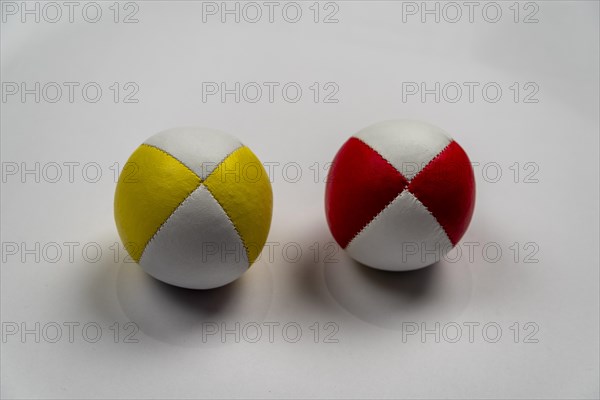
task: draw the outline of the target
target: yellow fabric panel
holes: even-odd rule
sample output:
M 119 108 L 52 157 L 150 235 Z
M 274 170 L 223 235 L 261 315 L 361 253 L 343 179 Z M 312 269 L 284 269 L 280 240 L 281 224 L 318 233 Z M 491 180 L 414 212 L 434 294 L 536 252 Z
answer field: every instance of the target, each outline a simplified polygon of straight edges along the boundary
M 155 147 L 143 144 L 132 154 L 120 175 L 116 190 L 114 207 L 117 229 L 124 245 L 131 257 L 138 262 L 146 245 L 161 226 L 173 212 L 201 183 L 200 178 L 186 166 L 167 153 Z
M 268 176 L 259 160 L 247 147 L 243 146 L 232 153 L 205 179 L 204 184 L 216 199 L 232 221 L 246 248 L 250 265 L 254 262 L 260 253 L 266 241 L 270 226 L 272 214 L 272 191 Z

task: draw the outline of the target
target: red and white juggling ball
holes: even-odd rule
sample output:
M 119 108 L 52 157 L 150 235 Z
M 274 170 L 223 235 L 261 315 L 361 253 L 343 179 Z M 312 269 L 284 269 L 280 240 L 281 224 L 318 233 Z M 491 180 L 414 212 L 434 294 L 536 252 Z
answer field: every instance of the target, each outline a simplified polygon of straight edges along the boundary
M 361 263 L 377 269 L 397 271 L 418 269 L 437 262 L 456 245 L 466 231 L 471 219 L 475 202 L 475 182 L 472 166 L 466 153 L 445 131 L 426 123 L 408 120 L 395 120 L 377 123 L 358 132 L 343 145 L 333 160 L 328 176 L 325 200 L 326 216 L 331 232 L 338 243 L 353 258 Z

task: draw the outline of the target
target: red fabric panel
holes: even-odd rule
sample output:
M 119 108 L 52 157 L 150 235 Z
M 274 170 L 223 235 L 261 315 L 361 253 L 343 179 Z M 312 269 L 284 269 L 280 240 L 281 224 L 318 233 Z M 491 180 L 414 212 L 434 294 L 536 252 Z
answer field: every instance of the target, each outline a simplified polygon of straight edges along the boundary
M 475 181 L 472 167 L 467 155 L 457 143 L 453 141 L 420 172 L 413 178 L 407 189 L 416 196 L 431 212 L 441 225 L 454 246 L 461 239 L 469 224 L 473 213 L 475 202 Z
M 393 200 L 407 186 L 407 180 L 390 164 L 374 150 L 359 139 L 350 138 L 341 148 L 334 159 L 328 175 L 325 198 L 325 208 L 328 224 L 335 239 L 342 248 L 346 247 L 353 237 Z

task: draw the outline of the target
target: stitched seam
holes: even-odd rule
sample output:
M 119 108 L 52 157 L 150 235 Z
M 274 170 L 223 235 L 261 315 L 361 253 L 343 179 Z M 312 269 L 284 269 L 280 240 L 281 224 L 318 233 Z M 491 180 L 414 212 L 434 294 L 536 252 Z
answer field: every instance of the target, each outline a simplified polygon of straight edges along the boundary
M 207 191 L 215 201 L 221 208 L 229 221 L 238 235 L 246 252 L 248 261 L 250 264 L 250 259 L 249 250 L 241 234 L 235 225 L 232 219 L 224 208 L 207 186 L 203 184 L 202 178 L 200 177 L 180 160 L 173 156 L 169 153 L 158 147 L 144 143 L 143 145 L 156 149 L 172 157 L 180 163 L 200 179 L 199 184 L 185 196 L 185 197 L 175 208 L 171 213 L 159 227 L 152 237 L 148 240 L 144 246 L 138 262 L 141 260 L 149 245 L 159 233 L 163 227 L 176 212 L 190 197 L 190 195 L 202 185 L 207 189 Z M 242 145 L 234 150 L 222 159 L 218 164 L 219 166 L 226 159 L 234 153 L 244 147 L 243 143 Z M 218 166 L 204 179 L 206 180 L 218 167 Z
M 443 153 L 447 151 L 449 147 L 454 141 L 452 139 L 443 149 L 424 166 L 411 180 L 407 186 L 406 190 L 414 196 L 419 202 L 435 220 L 441 228 L 451 244 L 454 246 L 453 242 L 450 238 L 445 227 L 429 209 L 418 197 L 417 195 L 410 190 L 410 185 L 413 181 L 415 179 L 435 160 L 439 158 Z
M 183 162 L 176 157 L 170 153 L 156 146 L 144 143 L 140 146 L 146 146 L 157 150 L 169 156 L 177 161 L 196 176 L 199 178 L 200 182 L 202 182 L 203 181 L 201 177 Z
M 174 159 L 178 162 L 197 177 L 198 177 L 199 181 L 198 185 L 193 188 L 183 199 L 162 223 L 148 241 L 144 245 L 141 252 L 138 263 L 140 262 L 148 246 L 151 242 L 158 234 L 166 223 L 177 210 L 202 183 L 202 178 L 200 177 L 184 163 L 176 157 L 164 150 L 156 146 L 144 143 L 140 146 L 146 146 L 157 150 L 170 157 Z
M 454 248 L 454 244 L 453 242 L 450 238 L 445 228 L 440 222 L 437 218 L 422 201 L 418 198 L 416 194 L 412 193 L 408 188 L 407 192 L 411 193 L 413 196 L 425 209 L 434 219 L 448 240 L 448 241 Z
M 159 233 L 164 226 L 171 218 L 176 212 L 190 197 L 190 195 L 202 185 L 201 181 L 193 190 L 188 193 L 185 197 L 175 208 L 170 214 L 161 224 L 154 234 L 152 236 L 146 243 L 143 249 L 138 262 L 141 262 L 142 258 L 148 247 L 148 246 L 152 241 Z
M 214 170 L 204 178 L 204 179 L 195 172 L 182 161 L 170 153 L 166 151 L 161 148 L 147 143 L 143 143 L 142 146 L 150 147 L 156 149 L 165 154 L 173 158 L 180 163 L 187 169 L 199 178 L 201 182 L 205 181 L 208 177 L 212 175 L 217 168 L 229 157 L 234 153 L 239 150 L 245 147 L 244 145 L 240 143 L 240 146 L 235 149 L 229 153 L 218 162 Z
M 386 209 L 390 207 L 393 202 L 397 199 L 405 192 L 410 193 L 425 209 L 434 219 L 437 223 L 441 230 L 448 240 L 448 241 L 454 248 L 454 243 L 450 239 L 445 229 L 435 216 L 418 198 L 414 193 L 410 192 L 408 188 L 406 188 L 397 196 L 391 201 L 371 220 L 350 240 L 346 246 L 347 249 L 353 241 L 370 225 L 374 223 L 381 215 Z
M 215 201 L 219 205 L 230 222 L 238 235 L 246 252 L 247 258 L 250 267 L 250 257 L 249 248 L 247 245 L 243 236 L 238 229 L 233 220 L 221 203 L 218 200 L 207 185 L 204 185 L 211 196 Z M 217 165 L 211 173 L 206 176 L 205 181 L 219 168 L 224 161 L 236 152 L 246 147 L 245 145 L 242 144 L 224 157 Z
M 249 249 L 245 242 L 243 235 L 241 234 L 233 221 L 233 220 L 222 205 L 217 199 L 208 187 L 208 186 L 204 185 L 208 192 L 215 201 L 220 207 L 227 218 L 233 227 L 243 245 L 246 252 L 248 262 L 250 268 L 251 261 L 250 263 L 250 258 Z
M 240 146 L 235 149 L 228 154 L 219 161 L 213 171 L 212 171 L 205 177 L 204 181 L 206 181 L 221 165 L 224 161 L 236 152 L 242 149 L 247 146 L 240 144 Z
M 449 140 L 451 141 L 436 155 L 416 174 L 413 178 L 409 180 L 409 184 L 410 183 L 420 175 L 431 163 L 442 155 L 448 148 L 453 142 L 453 140 Z
M 401 192 L 397 195 L 377 214 L 360 229 L 347 243 L 346 248 L 348 248 L 354 239 L 358 236 L 372 223 L 407 189 L 410 182 L 393 164 L 379 152 L 367 143 L 358 137 L 352 136 L 356 139 L 368 147 L 377 154 L 403 178 L 406 182 Z
M 451 141 L 445 147 L 422 168 L 408 183 L 400 193 L 393 199 L 374 217 L 357 233 L 351 239 L 346 246 L 347 249 L 351 244 L 366 228 L 377 220 L 386 209 L 390 207 L 393 202 L 402 195 L 405 191 L 412 194 L 417 201 L 418 201 L 434 219 L 440 227 L 445 236 L 447 237 L 449 242 L 454 246 L 454 243 L 450 239 L 448 234 L 445 228 L 439 221 L 435 215 L 429 210 L 427 206 L 421 202 L 416 195 L 409 190 L 410 183 L 436 159 L 443 153 L 447 150 L 449 146 L 453 141 Z M 380 153 L 373 149 L 377 153 L 393 167 L 393 165 L 386 159 Z M 366 143 L 358 138 L 357 139 L 366 144 Z M 403 177 L 405 176 L 400 173 Z M 372 148 L 371 146 L 368 147 Z
M 347 249 L 350 245 L 355 239 L 357 237 L 370 225 L 376 221 L 386 209 L 390 207 L 393 202 L 401 196 L 404 192 L 409 190 L 405 187 L 401 192 L 388 203 L 379 213 L 368 222 L 363 227 L 360 231 L 353 236 L 346 246 Z
M 379 152 L 367 143 L 361 139 L 353 136 L 353 138 L 357 139 L 358 140 L 362 143 L 364 144 L 377 154 L 402 177 L 407 183 L 405 186 L 406 187 L 410 181 L 385 157 Z

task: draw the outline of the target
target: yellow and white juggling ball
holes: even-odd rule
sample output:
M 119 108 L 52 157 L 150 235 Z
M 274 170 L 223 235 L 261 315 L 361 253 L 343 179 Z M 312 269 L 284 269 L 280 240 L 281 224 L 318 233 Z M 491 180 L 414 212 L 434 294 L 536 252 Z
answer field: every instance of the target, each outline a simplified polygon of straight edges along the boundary
M 208 289 L 228 284 L 242 275 L 256 259 L 265 244 L 270 226 L 272 211 L 272 190 L 267 174 L 258 158 L 234 137 L 219 131 L 201 128 L 176 128 L 155 134 L 137 148 L 123 168 L 117 184 L 114 207 L 117 230 L 128 253 L 147 273 L 164 282 L 177 286 L 196 289 Z

